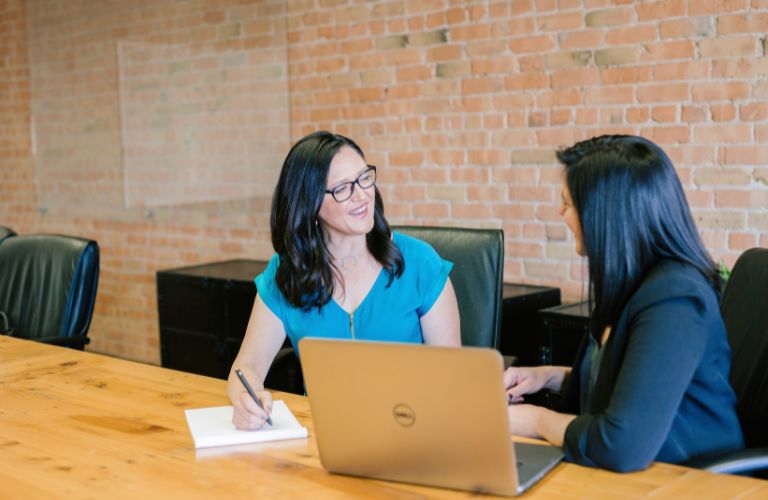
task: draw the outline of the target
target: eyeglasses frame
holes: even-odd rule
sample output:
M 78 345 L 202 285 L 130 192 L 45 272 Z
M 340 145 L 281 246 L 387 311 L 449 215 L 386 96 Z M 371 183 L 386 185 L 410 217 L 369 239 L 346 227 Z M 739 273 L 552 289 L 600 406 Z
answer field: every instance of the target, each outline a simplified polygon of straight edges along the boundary
M 326 190 L 325 193 L 327 194 L 331 194 L 334 200 L 338 203 L 342 203 L 350 199 L 354 195 L 355 185 L 359 186 L 361 190 L 362 189 L 368 189 L 376 185 L 376 177 L 377 167 L 374 165 L 367 165 L 368 168 L 358 176 L 355 180 L 342 183 L 338 184 L 333 190 Z M 350 193 L 348 197 L 340 200 L 336 197 L 335 191 L 341 187 L 347 185 L 347 184 L 351 185 Z M 360 179 L 364 176 L 373 170 L 374 176 L 374 181 L 371 185 L 367 187 L 363 187 L 360 183 Z

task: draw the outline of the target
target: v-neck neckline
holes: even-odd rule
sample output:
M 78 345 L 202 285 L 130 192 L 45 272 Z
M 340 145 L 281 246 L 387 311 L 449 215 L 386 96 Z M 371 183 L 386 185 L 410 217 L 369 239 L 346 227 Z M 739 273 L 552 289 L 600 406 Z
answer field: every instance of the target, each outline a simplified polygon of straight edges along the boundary
M 353 311 L 348 311 L 341 306 L 334 298 L 331 298 L 331 302 L 336 305 L 336 307 L 346 315 L 349 316 L 353 314 L 357 311 L 366 303 L 373 292 L 375 290 L 385 271 L 383 265 L 376 278 L 363 299 L 357 306 Z

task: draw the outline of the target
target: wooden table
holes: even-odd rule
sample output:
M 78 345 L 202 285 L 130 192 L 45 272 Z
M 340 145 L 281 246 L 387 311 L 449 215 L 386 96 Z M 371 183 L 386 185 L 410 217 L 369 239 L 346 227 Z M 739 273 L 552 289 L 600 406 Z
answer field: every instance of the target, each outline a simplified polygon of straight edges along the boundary
M 0 336 L 0 497 L 5 498 L 243 498 L 305 497 L 310 498 L 423 498 L 468 498 L 468 493 L 327 474 L 320 466 L 307 399 L 289 394 L 276 394 L 276 398 L 285 400 L 299 420 L 309 429 L 309 439 L 195 451 L 182 409 L 226 404 L 225 381 L 97 355 Z M 640 473 L 619 474 L 563 463 L 524 496 L 532 498 L 640 498 L 644 497 L 703 498 L 768 497 L 768 481 L 716 474 L 658 463 Z

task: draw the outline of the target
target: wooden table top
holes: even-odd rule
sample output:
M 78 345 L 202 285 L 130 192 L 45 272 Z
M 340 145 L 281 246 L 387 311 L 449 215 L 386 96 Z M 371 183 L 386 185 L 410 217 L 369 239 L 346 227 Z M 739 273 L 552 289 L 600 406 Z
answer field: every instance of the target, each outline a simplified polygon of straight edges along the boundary
M 468 498 L 470 493 L 328 474 L 320 465 L 308 402 L 305 397 L 276 393 L 276 399 L 284 399 L 301 423 L 309 429 L 309 439 L 276 442 L 196 451 L 187 427 L 183 409 L 228 404 L 224 381 L 133 362 L 0 336 L 0 498 L 239 498 L 309 497 L 314 498 Z M 768 498 L 768 481 L 710 473 L 666 464 L 655 464 L 644 472 L 620 474 L 563 463 L 524 495 L 531 498 L 758 498 Z

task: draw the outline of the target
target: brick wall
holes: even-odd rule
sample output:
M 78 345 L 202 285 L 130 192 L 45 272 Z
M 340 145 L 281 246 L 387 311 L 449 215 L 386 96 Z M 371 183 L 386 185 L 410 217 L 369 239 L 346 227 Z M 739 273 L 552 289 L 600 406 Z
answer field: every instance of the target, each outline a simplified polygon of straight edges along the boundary
M 96 36 L 111 58 L 122 41 L 194 45 L 203 41 L 225 50 L 244 50 L 266 43 L 258 7 L 272 3 L 285 4 L 286 50 L 290 112 L 290 141 L 321 127 L 349 135 L 362 145 L 370 162 L 378 165 L 387 212 L 391 222 L 504 228 L 506 239 L 505 280 L 561 286 L 567 299 L 577 300 L 582 292 L 583 262 L 574 256 L 574 244 L 557 214 L 561 173 L 552 153 L 557 147 L 604 132 L 643 134 L 663 146 L 675 161 L 704 239 L 714 256 L 730 265 L 745 248 L 768 245 L 768 61 L 767 52 L 768 0 L 671 0 L 634 2 L 621 0 L 396 1 L 292 0 L 286 2 L 188 2 L 165 0 L 142 6 L 142 15 L 127 7 L 122 16 L 86 17 L 68 2 L 50 0 L 47 9 L 63 19 L 73 39 L 86 44 Z M 154 272 L 159 269 L 231 257 L 269 257 L 268 197 L 177 205 L 144 211 L 112 200 L 104 210 L 78 211 L 66 205 L 46 209 L 46 194 L 61 188 L 67 196 L 78 195 L 78 187 L 55 183 L 53 191 L 37 192 L 44 165 L 32 152 L 29 111 L 36 105 L 37 73 L 29 68 L 29 35 L 36 33 L 22 0 L 0 0 L 0 108 L 3 118 L 0 139 L 0 222 L 24 233 L 53 231 L 94 237 L 103 247 L 102 281 L 92 328 L 92 350 L 153 362 L 159 362 Z M 120 158 L 104 161 L 100 192 L 123 193 Z M 115 94 L 116 76 L 106 72 L 91 77 Z M 119 148 L 120 133 L 99 142 L 105 148 Z

